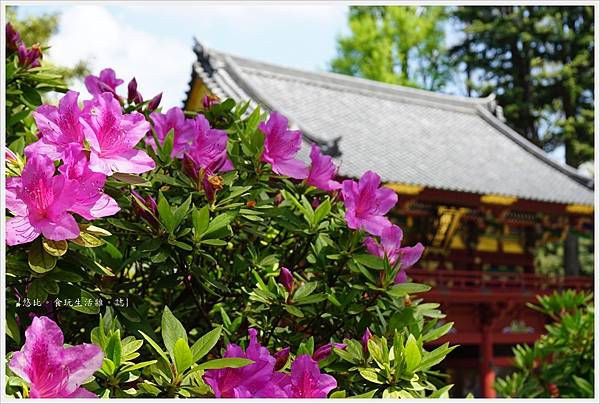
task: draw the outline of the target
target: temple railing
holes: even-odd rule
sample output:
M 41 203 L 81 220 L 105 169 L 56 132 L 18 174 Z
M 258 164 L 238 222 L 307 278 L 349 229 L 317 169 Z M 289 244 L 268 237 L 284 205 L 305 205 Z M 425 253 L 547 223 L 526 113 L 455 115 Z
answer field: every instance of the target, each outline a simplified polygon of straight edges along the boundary
M 413 282 L 426 284 L 430 285 L 439 291 L 469 291 L 512 292 L 526 291 L 547 292 L 566 289 L 592 290 L 594 286 L 594 278 L 590 276 L 547 276 L 528 273 L 485 271 L 455 270 L 440 269 L 433 271 L 417 268 L 412 268 L 407 271 Z

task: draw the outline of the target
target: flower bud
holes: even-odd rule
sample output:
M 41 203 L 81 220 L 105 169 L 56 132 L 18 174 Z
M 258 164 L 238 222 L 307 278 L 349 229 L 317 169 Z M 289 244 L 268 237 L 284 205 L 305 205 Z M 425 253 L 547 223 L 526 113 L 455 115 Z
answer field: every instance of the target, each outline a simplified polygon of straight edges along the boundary
M 320 203 L 320 199 L 318 197 L 314 197 L 311 203 L 311 205 L 313 209 L 317 209 L 319 207 Z
M 128 84 L 128 95 L 127 99 L 128 103 L 132 103 L 137 104 L 143 102 L 143 99 L 141 95 L 137 90 L 137 82 L 135 78 L 135 76 Z
M 13 52 L 17 51 L 20 43 L 22 42 L 19 34 L 13 27 L 10 23 L 6 23 L 6 48 L 8 52 Z
M 211 107 L 219 102 L 219 98 L 213 95 L 207 95 L 203 97 L 202 104 L 204 109 L 207 110 L 211 108 Z
M 274 204 L 275 206 L 279 206 L 283 201 L 283 195 L 280 193 L 279 193 L 275 196 L 274 200 Z
M 311 358 L 317 362 L 318 362 L 327 358 L 330 356 L 334 347 L 341 350 L 345 349 L 347 346 L 346 344 L 338 343 L 329 343 L 319 347 L 313 354 Z
M 368 341 L 371 339 L 372 335 L 368 327 L 366 328 L 361 340 L 362 344 L 363 350 L 365 353 L 368 352 Z
M 157 109 L 161 101 L 163 93 L 161 92 L 154 97 L 152 98 L 147 107 L 147 110 L 151 112 Z
M 286 347 L 286 348 L 280 350 L 273 355 L 276 360 L 273 370 L 277 371 L 283 368 L 286 364 L 288 360 L 290 352 L 290 347 Z
M 6 172 L 6 177 L 15 176 L 20 176 L 25 164 L 24 162 L 20 157 L 7 147 L 5 147 L 5 162 L 7 171 Z
M 157 219 L 158 215 L 158 208 L 155 200 L 151 196 L 147 196 L 145 200 L 139 193 L 134 190 L 132 190 L 133 209 L 136 214 L 148 222 L 152 227 L 158 227 L 159 224 Z
M 292 274 L 290 270 L 285 267 L 281 267 L 280 275 L 279 278 L 279 282 L 291 293 L 293 289 L 294 285 L 294 279 Z

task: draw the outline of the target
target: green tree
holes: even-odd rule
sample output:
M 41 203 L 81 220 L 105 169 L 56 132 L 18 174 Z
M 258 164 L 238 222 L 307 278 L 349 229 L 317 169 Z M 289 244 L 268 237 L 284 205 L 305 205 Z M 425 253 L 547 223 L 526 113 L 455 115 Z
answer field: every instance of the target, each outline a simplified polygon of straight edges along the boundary
M 449 81 L 452 76 L 446 58 L 444 25 L 448 18 L 445 7 L 407 7 L 372 6 L 368 7 L 350 7 L 349 18 L 350 35 L 337 37 L 337 56 L 331 62 L 331 71 L 389 83 L 440 91 Z
M 30 46 L 35 43 L 40 43 L 47 44 L 52 36 L 58 31 L 59 21 L 59 13 L 47 13 L 37 16 L 31 16 L 24 18 L 18 18 L 17 13 L 17 7 L 10 6 L 6 8 L 7 19 L 19 33 L 26 46 Z M 56 73 L 61 75 L 67 81 L 69 81 L 82 78 L 90 73 L 87 62 L 82 60 L 71 68 L 62 66 L 56 66 L 46 60 L 44 64 L 48 67 L 52 67 Z
M 456 7 L 452 13 L 464 33 L 462 40 L 450 50 L 453 60 L 467 76 L 467 95 L 486 95 L 493 92 L 497 95 L 499 104 L 503 106 L 507 123 L 533 143 L 550 151 L 561 145 L 565 147 L 566 163 L 575 167 L 593 158 L 593 53 L 593 8 L 582 6 L 573 7 L 521 6 L 491 7 Z

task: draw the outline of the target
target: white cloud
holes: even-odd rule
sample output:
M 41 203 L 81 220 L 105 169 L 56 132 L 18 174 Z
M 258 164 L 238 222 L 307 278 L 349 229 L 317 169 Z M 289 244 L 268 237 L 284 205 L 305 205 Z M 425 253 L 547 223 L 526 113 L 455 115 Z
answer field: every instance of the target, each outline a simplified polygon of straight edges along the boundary
M 113 15 L 106 8 L 99 6 L 66 6 L 61 15 L 60 30 L 51 41 L 50 58 L 56 63 L 67 66 L 74 66 L 80 59 L 88 60 L 93 71 L 96 75 L 102 68 L 111 67 L 116 71 L 118 77 L 126 81 L 119 89 L 121 94 L 126 94 L 126 83 L 135 76 L 138 83 L 138 89 L 146 99 L 162 91 L 164 92 L 162 105 L 169 107 L 175 105 L 180 106 L 188 86 L 191 73 L 191 67 L 195 57 L 190 45 L 179 40 L 136 29 Z M 82 84 L 78 84 L 75 89 L 87 93 Z

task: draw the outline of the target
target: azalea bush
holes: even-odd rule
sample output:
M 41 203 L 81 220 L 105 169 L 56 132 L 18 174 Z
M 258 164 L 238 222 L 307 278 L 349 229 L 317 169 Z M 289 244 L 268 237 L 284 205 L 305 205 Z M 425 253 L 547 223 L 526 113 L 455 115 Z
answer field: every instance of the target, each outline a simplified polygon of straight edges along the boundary
M 454 347 L 428 345 L 451 330 L 437 304 L 424 302 L 418 295 L 431 287 L 410 282 L 405 271 L 421 257 L 423 245 L 402 246 L 402 230 L 385 216 L 398 201 L 394 191 L 382 185 L 378 174 L 368 171 L 359 179 L 340 179 L 331 157 L 323 155 L 315 144 L 302 159 L 302 133 L 288 129 L 288 120 L 280 113 L 249 109 L 249 104 L 206 97 L 200 112 L 161 107 L 161 94 L 146 100 L 138 91 L 135 78 L 128 83 L 126 94 L 118 88 L 124 83 L 111 68 L 84 79 L 89 96 L 66 90 L 58 77 L 37 63 L 23 62 L 19 35 L 7 26 L 7 81 L 6 219 L 7 269 L 7 394 L 16 397 L 273 397 L 286 398 L 363 397 L 407 398 L 446 397 L 451 386 L 435 368 Z M 63 92 L 56 105 L 42 102 L 45 92 Z
M 538 305 L 530 305 L 531 308 L 546 315 L 552 322 L 546 326 L 546 333 L 531 346 L 519 345 L 514 348 L 515 371 L 509 375 L 496 381 L 495 388 L 499 395 L 505 397 L 573 398 L 594 398 L 594 306 L 592 293 L 569 290 L 560 293 L 555 292 L 551 295 L 537 297 Z

